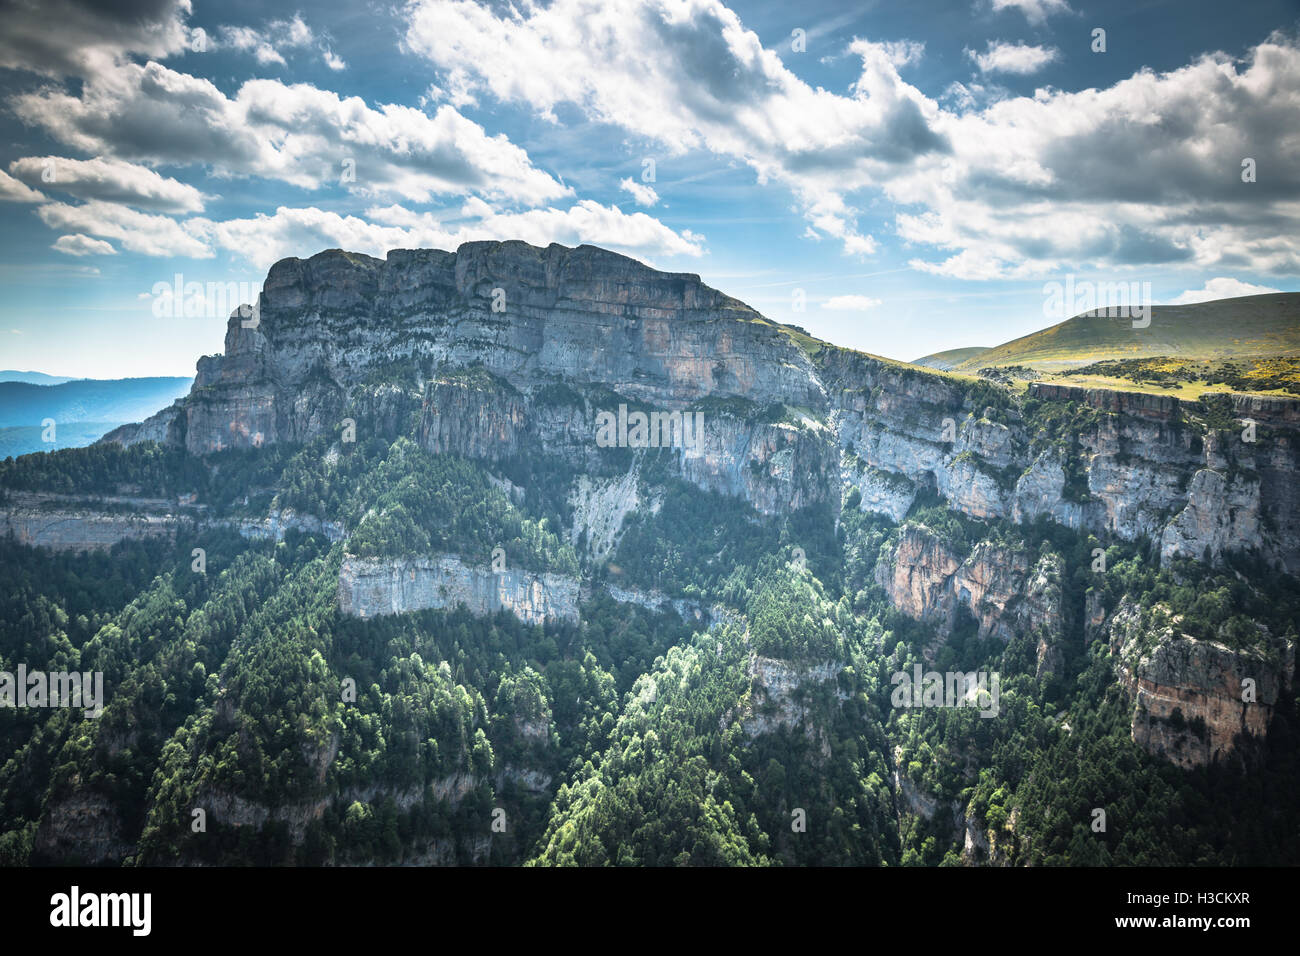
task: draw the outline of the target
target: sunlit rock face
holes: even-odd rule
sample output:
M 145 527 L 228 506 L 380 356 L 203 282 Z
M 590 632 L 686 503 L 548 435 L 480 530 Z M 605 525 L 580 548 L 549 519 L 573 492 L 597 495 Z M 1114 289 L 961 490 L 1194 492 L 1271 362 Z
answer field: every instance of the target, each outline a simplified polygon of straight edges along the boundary
M 1059 555 L 1050 552 L 1035 560 L 1026 548 L 980 541 L 965 556 L 958 554 L 951 543 L 921 524 L 905 523 L 889 554 L 877 564 L 876 575 L 892 605 L 912 618 L 936 624 L 943 635 L 954 626 L 962 608 L 975 620 L 980 638 L 992 636 L 1006 642 L 1020 632 L 1038 637 L 1039 674 L 1060 668 L 1063 619 L 1060 578 L 1063 566 Z
M 488 616 L 504 609 L 528 624 L 542 624 L 546 619 L 578 621 L 579 582 L 576 578 L 551 572 L 533 573 L 522 570 L 495 571 L 489 567 L 469 565 L 454 555 L 389 559 L 368 559 L 346 556 L 339 574 L 339 608 L 344 615 L 367 618 L 430 609 L 453 609 L 461 605 L 477 616 Z
M 382 259 L 330 249 L 308 259 L 285 259 L 271 267 L 256 310 L 238 309 L 228 321 L 224 355 L 201 358 L 191 395 L 139 425 L 123 426 L 105 439 L 127 443 L 149 439 L 182 445 L 194 454 L 339 434 L 350 420 L 362 434 L 411 435 L 426 449 L 495 462 L 542 456 L 562 460 L 578 472 L 608 478 L 640 468 L 639 448 L 613 466 L 596 443 L 598 416 L 629 402 L 633 409 L 700 413 L 700 441 L 656 451 L 662 469 L 702 488 L 742 498 L 767 515 L 823 505 L 836 511 L 854 487 L 860 507 L 902 521 L 920 495 L 931 494 L 970 517 L 1028 522 L 1041 517 L 1104 537 L 1153 540 L 1164 561 L 1252 550 L 1295 573 L 1300 567 L 1300 400 L 1235 395 L 1228 398 L 1234 420 L 1258 425 L 1256 441 L 1205 425 L 1194 406 L 1176 398 L 1033 382 L 1023 395 L 819 343 L 684 274 L 659 272 L 629 258 L 590 246 L 541 248 L 515 241 L 466 243 L 456 251 L 394 250 Z M 1043 443 L 1042 409 L 1053 405 L 1088 411 L 1064 443 Z
M 1110 647 L 1119 679 L 1133 702 L 1131 738 L 1148 752 L 1188 768 L 1239 757 L 1247 760 L 1266 734 L 1279 698 L 1295 679 L 1295 646 L 1290 642 L 1277 642 L 1276 654 L 1233 649 L 1219 642 L 1197 639 L 1185 634 L 1158 608 L 1144 610 L 1126 598 L 1115 611 L 1109 626 Z

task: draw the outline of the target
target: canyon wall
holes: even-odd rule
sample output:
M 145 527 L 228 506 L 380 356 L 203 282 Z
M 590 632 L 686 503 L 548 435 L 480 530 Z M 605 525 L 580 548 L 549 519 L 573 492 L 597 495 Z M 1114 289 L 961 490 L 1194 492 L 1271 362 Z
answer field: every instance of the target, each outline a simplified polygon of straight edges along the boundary
M 339 607 L 345 615 L 367 618 L 428 609 L 453 609 L 462 604 L 474 615 L 489 615 L 505 609 L 527 623 L 539 624 L 549 618 L 577 622 L 579 583 L 576 578 L 548 572 L 536 574 L 520 570 L 494 572 L 491 568 L 470 566 L 454 555 L 393 559 L 365 559 L 348 555 L 344 559 L 339 578 Z

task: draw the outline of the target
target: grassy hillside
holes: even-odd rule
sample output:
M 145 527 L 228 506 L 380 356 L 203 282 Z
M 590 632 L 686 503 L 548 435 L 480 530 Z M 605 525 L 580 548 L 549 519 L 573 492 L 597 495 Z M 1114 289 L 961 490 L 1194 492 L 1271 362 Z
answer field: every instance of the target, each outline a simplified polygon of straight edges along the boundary
M 970 361 L 974 361 L 984 354 L 990 351 L 989 347 L 980 346 L 947 350 L 935 353 L 913 360 L 912 364 L 946 371 L 951 370 Z
M 1085 314 L 995 347 L 963 361 L 954 368 L 963 372 L 991 366 L 1022 366 L 1041 371 L 1061 371 L 1108 359 L 1133 359 L 1159 356 L 1205 360 L 1255 356 L 1279 356 L 1300 355 L 1300 293 L 1278 293 L 1227 299 L 1182 306 L 1153 306 L 1147 328 L 1133 328 L 1133 318 Z

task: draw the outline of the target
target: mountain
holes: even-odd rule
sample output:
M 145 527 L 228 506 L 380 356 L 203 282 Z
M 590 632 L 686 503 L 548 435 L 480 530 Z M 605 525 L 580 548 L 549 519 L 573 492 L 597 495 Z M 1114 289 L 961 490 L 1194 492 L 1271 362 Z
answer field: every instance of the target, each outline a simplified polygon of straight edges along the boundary
M 32 371 L 0 370 L 0 382 L 25 382 L 30 384 L 49 385 L 54 385 L 73 380 L 69 377 L 53 376 L 39 372 Z
M 989 351 L 988 347 L 968 347 L 938 352 L 913 360 L 911 364 L 937 369 L 943 371 L 948 371 Z
M 1055 372 L 1108 359 L 1134 359 L 1159 356 L 1204 360 L 1237 358 L 1245 356 L 1300 356 L 1300 293 L 1273 293 L 1174 306 L 1151 306 L 1148 327 L 1134 327 L 1146 319 L 1086 312 L 1050 327 L 994 347 L 954 363 L 953 370 L 970 371 L 992 366 L 1019 366 Z
M 0 459 L 39 452 L 81 447 L 92 444 L 108 432 L 121 425 L 118 421 L 93 422 L 70 422 L 57 426 L 51 442 L 44 439 L 51 436 L 47 429 L 39 425 L 0 427 Z
M 188 391 L 194 379 L 179 377 L 160 377 L 110 380 L 83 379 L 59 381 L 55 384 L 39 384 L 23 381 L 0 381 L 0 455 L 15 455 L 88 444 L 119 425 L 147 417 Z M 50 433 L 48 421 L 54 422 L 54 431 Z M 41 373 L 19 373 L 25 375 L 37 375 Z
M 1042 381 L 1022 386 L 909 365 L 838 347 L 771 320 L 688 274 L 664 273 L 600 248 L 488 242 L 370 257 L 334 250 L 272 266 L 255 311 L 231 315 L 223 355 L 201 357 L 191 392 L 142 422 L 120 427 L 92 446 L 0 462 L 1 661 L 104 675 L 103 715 L 88 718 L 67 708 L 0 710 L 0 862 L 127 864 L 863 865 L 1294 864 L 1299 785 L 1295 660 L 1300 601 L 1300 399 L 1235 392 L 1195 400 Z
M 236 311 L 227 322 L 226 354 L 202 358 L 191 394 L 138 426 L 124 426 L 103 439 L 127 444 L 151 438 L 184 447 L 189 455 L 335 436 L 350 415 L 359 431 L 409 434 L 424 450 L 498 462 L 551 459 L 598 474 L 609 471 L 608 455 L 594 442 L 596 417 L 625 407 L 663 414 L 700 414 L 704 430 L 700 449 L 679 448 L 663 467 L 701 489 L 737 496 L 765 514 L 780 514 L 841 498 L 847 450 L 882 512 L 902 515 L 916 495 L 932 487 L 947 503 L 975 517 L 1025 520 L 1047 513 L 1070 525 L 1131 540 L 1146 534 L 1176 552 L 1219 551 L 1245 525 L 1278 529 L 1249 537 L 1268 557 L 1300 571 L 1300 526 L 1288 480 L 1298 467 L 1294 449 L 1257 462 L 1250 449 L 1218 448 L 1213 454 L 1251 457 L 1246 467 L 1269 476 L 1258 488 L 1242 486 L 1243 508 L 1215 503 L 1203 519 L 1185 512 L 1200 505 L 1185 492 L 1171 499 L 1168 486 L 1190 489 L 1192 476 L 1216 462 L 1174 431 L 1137 443 L 1101 434 L 1061 455 L 1025 424 L 1023 408 L 1011 395 L 831 345 L 766 319 L 745 305 L 702 284 L 696 275 L 660 273 L 626 257 L 589 246 L 536 248 L 521 242 L 478 242 L 456 251 L 394 250 L 385 261 L 331 249 L 307 260 L 283 259 L 268 272 L 255 329 Z M 1105 402 L 1132 419 L 1177 422 L 1204 417 L 1202 408 L 1119 396 Z M 1236 398 L 1229 404 L 1288 427 L 1295 404 Z M 1106 471 L 1120 458 L 1142 462 L 1131 483 L 1113 485 Z M 1071 501 L 1064 476 L 1076 471 L 1095 492 L 1087 502 Z M 1071 395 L 1057 386 L 1036 383 L 1029 395 L 1038 400 Z M 1202 317 L 1219 314 L 1202 306 L 1179 307 Z M 1194 524 L 1199 531 L 1187 542 L 1177 530 Z M 1267 298 L 1297 306 L 1300 296 Z

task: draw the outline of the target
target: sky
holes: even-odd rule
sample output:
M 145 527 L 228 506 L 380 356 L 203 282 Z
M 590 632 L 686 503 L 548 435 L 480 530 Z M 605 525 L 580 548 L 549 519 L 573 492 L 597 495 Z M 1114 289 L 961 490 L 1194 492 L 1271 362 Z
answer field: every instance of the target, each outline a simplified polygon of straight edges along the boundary
M 1156 304 L 1300 289 L 1300 1 L 974 0 L 848 3 L 661 0 L 217 2 L 201 0 L 0 0 L 0 367 L 97 378 L 192 374 L 196 357 L 221 351 L 228 312 L 257 291 L 272 262 L 336 247 L 382 257 L 390 248 L 454 247 L 479 238 L 603 245 L 669 271 L 691 272 L 767 315 L 842 345 L 906 361 L 942 349 L 997 344 L 1051 324 L 1044 287 L 1066 279 L 1149 283 Z

